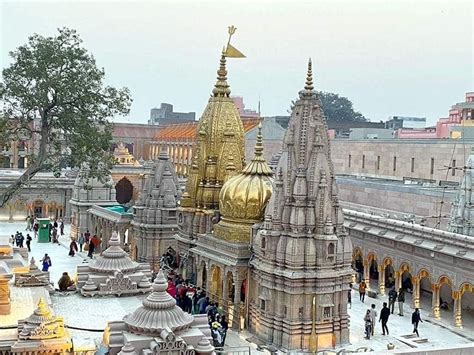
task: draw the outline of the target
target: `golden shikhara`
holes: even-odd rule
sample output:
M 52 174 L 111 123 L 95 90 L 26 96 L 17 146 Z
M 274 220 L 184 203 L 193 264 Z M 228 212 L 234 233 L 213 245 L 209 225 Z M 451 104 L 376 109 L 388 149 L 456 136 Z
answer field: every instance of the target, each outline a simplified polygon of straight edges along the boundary
M 244 128 L 238 111 L 230 97 L 230 88 L 227 82 L 226 57 L 224 50 L 221 56 L 217 79 L 214 89 L 197 127 L 197 147 L 194 155 L 185 190 L 181 202 L 181 207 L 192 207 L 210 209 L 218 209 L 219 193 L 222 186 L 230 177 L 241 171 L 244 165 Z

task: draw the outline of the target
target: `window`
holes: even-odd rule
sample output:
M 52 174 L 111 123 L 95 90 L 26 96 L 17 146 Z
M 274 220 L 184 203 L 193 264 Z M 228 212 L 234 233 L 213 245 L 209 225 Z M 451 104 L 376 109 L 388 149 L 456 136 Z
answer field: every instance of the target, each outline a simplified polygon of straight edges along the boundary
M 430 174 L 433 175 L 434 173 L 434 158 L 431 158 L 430 169 Z
M 395 155 L 393 158 L 393 171 L 396 171 L 397 158 Z
M 323 310 L 323 318 L 325 318 L 326 319 L 331 317 L 331 307 L 324 307 Z
M 415 159 L 413 156 L 411 159 L 411 173 L 414 173 L 415 169 Z
M 265 249 L 266 245 L 266 241 L 265 238 L 262 238 L 261 241 L 261 249 Z
M 348 166 L 350 169 L 351 165 L 351 155 L 349 155 L 348 158 Z
M 365 155 L 363 155 L 362 158 L 362 169 L 366 168 L 365 167 Z
M 332 255 L 336 252 L 335 251 L 334 243 L 329 243 L 328 248 L 328 255 Z
M 261 299 L 260 302 L 260 308 L 263 310 L 265 310 L 266 306 L 266 303 L 264 299 Z
M 380 170 L 380 163 L 381 157 L 379 156 L 377 156 L 376 166 L 376 170 Z
M 282 309 L 282 315 L 286 317 L 287 313 L 287 306 L 283 306 Z
M 456 166 L 456 160 L 452 160 L 452 176 L 455 176 Z

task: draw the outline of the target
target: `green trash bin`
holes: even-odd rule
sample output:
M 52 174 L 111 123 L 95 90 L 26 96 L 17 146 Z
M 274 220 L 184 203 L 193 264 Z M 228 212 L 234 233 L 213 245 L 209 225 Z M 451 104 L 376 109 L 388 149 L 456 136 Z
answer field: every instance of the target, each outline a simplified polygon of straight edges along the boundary
M 50 242 L 49 235 L 49 231 L 50 219 L 48 218 L 38 218 L 37 220 L 39 225 L 38 236 L 38 242 L 41 243 L 46 243 Z

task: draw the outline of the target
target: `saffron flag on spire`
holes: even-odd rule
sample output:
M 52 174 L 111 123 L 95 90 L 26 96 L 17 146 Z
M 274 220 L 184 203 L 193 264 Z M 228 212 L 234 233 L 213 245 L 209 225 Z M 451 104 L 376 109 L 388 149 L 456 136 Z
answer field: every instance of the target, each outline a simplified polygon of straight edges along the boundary
M 233 46 L 230 43 L 231 38 L 232 36 L 235 32 L 237 28 L 234 26 L 229 26 L 228 29 L 229 37 L 226 49 L 225 50 L 224 55 L 225 57 L 234 58 L 245 58 L 246 56 L 241 52 Z
M 246 56 L 233 46 L 230 44 L 228 44 L 224 55 L 227 57 L 232 58 L 245 58 Z

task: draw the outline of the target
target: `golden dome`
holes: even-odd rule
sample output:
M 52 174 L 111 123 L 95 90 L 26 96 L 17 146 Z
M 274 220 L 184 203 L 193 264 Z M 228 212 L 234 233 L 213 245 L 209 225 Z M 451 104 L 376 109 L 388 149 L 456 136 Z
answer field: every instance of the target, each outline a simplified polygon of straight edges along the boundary
M 223 186 L 219 196 L 220 212 L 224 220 L 245 220 L 247 223 L 259 221 L 263 219 L 266 206 L 272 194 L 272 172 L 262 155 L 263 148 L 261 130 L 261 124 L 259 124 L 254 156 L 249 164 L 238 174 L 229 179 Z

